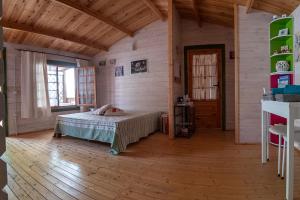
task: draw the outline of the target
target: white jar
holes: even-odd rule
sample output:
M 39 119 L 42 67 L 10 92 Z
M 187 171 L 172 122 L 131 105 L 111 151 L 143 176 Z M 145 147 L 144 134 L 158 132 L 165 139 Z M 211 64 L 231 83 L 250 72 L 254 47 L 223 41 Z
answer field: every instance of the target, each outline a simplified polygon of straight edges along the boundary
M 279 72 L 284 72 L 289 70 L 289 66 L 290 67 L 288 62 L 284 60 L 285 61 L 278 61 L 276 64 L 276 71 Z

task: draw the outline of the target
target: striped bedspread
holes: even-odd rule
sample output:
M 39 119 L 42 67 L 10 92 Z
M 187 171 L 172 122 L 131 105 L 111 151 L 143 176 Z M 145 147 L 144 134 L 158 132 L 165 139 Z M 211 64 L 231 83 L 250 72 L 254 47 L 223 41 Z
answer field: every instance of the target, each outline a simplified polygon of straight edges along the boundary
M 79 113 L 63 115 L 58 115 L 56 121 L 55 134 L 61 134 L 84 139 L 93 140 L 109 143 L 111 144 L 111 153 L 116 155 L 121 152 L 125 151 L 128 144 L 136 142 L 140 140 L 140 138 L 146 137 L 150 134 L 158 130 L 159 124 L 159 118 L 162 112 L 129 112 L 122 116 L 101 116 L 92 114 L 92 112 L 87 112 L 83 113 Z

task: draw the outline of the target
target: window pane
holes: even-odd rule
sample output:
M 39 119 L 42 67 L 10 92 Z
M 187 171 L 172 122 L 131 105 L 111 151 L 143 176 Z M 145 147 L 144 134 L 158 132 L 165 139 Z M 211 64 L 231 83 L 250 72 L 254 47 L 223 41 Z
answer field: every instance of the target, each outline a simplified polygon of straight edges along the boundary
M 48 66 L 48 71 L 56 71 L 56 66 L 52 65 L 48 65 L 47 68 Z
M 51 107 L 56 106 L 58 106 L 58 103 L 56 97 L 55 99 L 51 99 L 50 97 L 50 105 Z
M 50 104 L 52 106 L 64 106 L 75 105 L 75 72 L 74 68 L 72 68 L 61 66 L 57 66 L 49 65 L 47 66 L 48 70 L 48 88 L 49 92 Z
M 59 92 L 62 93 L 63 93 L 64 87 L 64 86 L 63 82 L 59 82 L 58 89 L 59 87 Z
M 63 79 L 64 79 L 63 75 L 64 75 L 62 70 L 63 69 L 59 67 L 58 76 L 58 93 L 59 97 L 58 95 L 59 104 L 60 106 L 63 105 L 64 101 L 64 86 Z
M 202 55 L 194 55 L 193 58 L 193 67 L 192 74 L 193 78 L 192 81 L 193 93 L 192 95 L 194 100 L 213 100 L 217 98 L 217 89 L 219 89 L 215 86 L 218 82 L 217 77 L 217 59 L 216 54 L 204 54 Z
M 50 91 L 49 89 L 49 98 L 53 99 L 56 98 L 57 98 L 57 91 Z
M 55 83 L 49 82 L 48 84 L 48 88 L 50 91 L 57 90 L 57 84 Z
M 72 69 L 69 69 L 65 71 L 65 83 L 69 83 L 64 85 L 66 85 L 66 98 L 74 98 L 75 100 L 75 71 L 72 67 Z
M 56 78 L 56 74 L 49 74 L 48 72 L 48 82 L 56 82 L 57 81 Z
M 63 77 L 64 79 L 63 75 L 58 75 L 58 82 L 61 83 L 63 82 Z

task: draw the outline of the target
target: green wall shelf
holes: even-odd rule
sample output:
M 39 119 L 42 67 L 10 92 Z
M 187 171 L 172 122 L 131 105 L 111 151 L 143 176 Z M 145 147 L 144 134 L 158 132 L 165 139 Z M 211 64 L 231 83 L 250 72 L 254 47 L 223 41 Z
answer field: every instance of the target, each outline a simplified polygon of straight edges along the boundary
M 281 54 L 272 55 L 271 58 L 276 57 L 284 56 L 293 55 L 293 53 L 279 53 Z
M 270 39 L 272 41 L 284 41 L 294 36 L 290 35 L 279 36 L 278 35 Z
M 293 35 L 293 18 L 291 17 L 287 17 L 285 18 L 281 18 L 274 20 L 270 23 L 270 38 L 274 38 L 274 37 L 278 36 L 279 31 L 283 29 L 288 28 L 288 35 Z
M 270 31 L 269 35 L 270 41 L 270 48 L 269 52 L 270 60 L 270 88 L 278 88 L 278 86 L 284 87 L 286 80 L 289 80 L 288 84 L 294 84 L 294 75 L 295 77 L 294 68 L 294 57 L 293 52 L 294 48 L 294 21 L 293 17 L 287 17 L 283 18 L 280 18 L 272 21 L 269 25 Z M 279 61 L 286 61 L 289 63 L 290 67 L 289 71 L 277 72 L 276 69 L 276 63 Z M 286 119 L 280 117 L 273 114 L 270 114 L 270 124 L 272 125 L 280 123 L 286 124 Z M 270 134 L 270 142 L 277 145 L 279 140 L 278 136 Z M 284 29 L 288 29 L 288 32 L 280 35 L 279 32 Z M 282 53 L 281 49 L 284 45 L 284 47 L 288 46 L 288 52 L 285 48 Z M 274 52 L 278 52 L 275 56 Z M 279 85 L 279 79 L 281 80 Z

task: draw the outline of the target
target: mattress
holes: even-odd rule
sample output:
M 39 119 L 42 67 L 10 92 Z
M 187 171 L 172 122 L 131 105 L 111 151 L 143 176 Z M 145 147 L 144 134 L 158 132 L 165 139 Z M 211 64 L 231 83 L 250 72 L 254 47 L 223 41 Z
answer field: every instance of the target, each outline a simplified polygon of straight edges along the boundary
M 77 113 L 73 114 L 61 115 L 57 116 L 55 130 L 55 135 L 59 134 L 64 135 L 75 137 L 83 139 L 99 141 L 109 143 L 111 144 L 111 153 L 115 155 L 126 150 L 127 145 L 138 141 L 142 138 L 147 136 L 152 133 L 158 130 L 159 126 L 159 118 L 162 112 L 136 111 L 128 112 L 123 116 L 102 116 L 96 115 L 91 112 Z

